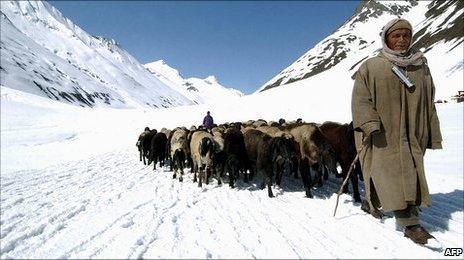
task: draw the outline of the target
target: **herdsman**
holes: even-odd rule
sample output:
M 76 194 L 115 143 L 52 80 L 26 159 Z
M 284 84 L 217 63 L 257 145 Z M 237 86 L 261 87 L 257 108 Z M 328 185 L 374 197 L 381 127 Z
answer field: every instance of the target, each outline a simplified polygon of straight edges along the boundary
M 210 111 L 207 111 L 207 115 L 205 116 L 203 120 L 203 124 L 202 125 L 207 129 L 211 129 L 213 126 L 214 122 L 212 116 L 210 115 Z
M 373 210 L 380 207 L 385 211 L 393 211 L 398 225 L 404 227 L 404 235 L 419 244 L 426 244 L 429 238 L 434 238 L 419 224 L 419 206 L 429 206 L 431 202 L 425 176 L 423 159 L 426 149 L 442 149 L 442 139 L 434 99 L 435 89 L 426 59 L 421 52 L 411 49 L 412 29 L 411 24 L 406 20 L 397 18 L 384 25 L 381 35 L 383 47 L 378 55 L 365 61 L 356 73 L 352 99 L 352 113 L 354 127 L 356 131 L 355 138 L 364 177 L 366 195 L 367 209 Z

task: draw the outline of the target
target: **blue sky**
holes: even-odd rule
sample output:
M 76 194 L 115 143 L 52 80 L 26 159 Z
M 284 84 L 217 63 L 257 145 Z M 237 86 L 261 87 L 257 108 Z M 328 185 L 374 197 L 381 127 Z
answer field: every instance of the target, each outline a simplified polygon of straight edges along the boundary
M 184 1 L 48 1 L 76 24 L 92 35 L 98 35 L 114 39 L 126 50 L 143 64 L 162 59 L 172 67 L 177 69 L 184 78 L 193 77 L 204 78 L 213 74 L 223 86 L 237 88 L 246 94 L 252 93 L 344 23 L 353 13 L 360 1 Z

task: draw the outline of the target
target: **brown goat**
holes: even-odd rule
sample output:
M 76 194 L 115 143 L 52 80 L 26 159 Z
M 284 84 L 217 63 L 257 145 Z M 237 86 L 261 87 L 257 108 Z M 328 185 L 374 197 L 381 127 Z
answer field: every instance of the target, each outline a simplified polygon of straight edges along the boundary
M 340 164 L 342 171 L 341 177 L 345 178 L 348 172 L 349 168 L 357 153 L 356 151 L 354 137 L 354 132 L 352 123 L 348 124 L 341 124 L 334 122 L 324 122 L 320 127 L 323 133 L 326 138 L 331 144 L 334 149 L 337 159 Z M 361 198 L 359 193 L 358 184 L 358 175 L 362 179 L 362 174 L 359 162 L 359 160 L 350 176 L 350 179 L 353 191 L 353 197 L 355 202 L 361 202 Z M 348 191 L 347 184 L 344 189 L 344 193 Z
M 258 130 L 249 130 L 244 135 L 245 145 L 248 157 L 251 162 L 252 168 L 252 172 L 263 178 L 262 179 L 261 188 L 264 189 L 266 184 L 268 188 L 268 196 L 273 197 L 271 186 L 275 176 L 280 184 L 281 176 L 280 170 L 286 172 L 290 172 L 291 166 L 291 161 L 294 145 L 286 137 L 273 137 Z
M 244 138 L 246 150 L 248 158 L 251 162 L 251 167 L 250 171 L 252 175 L 256 174 L 262 178 L 262 182 L 261 187 L 263 189 L 267 183 L 268 191 L 268 197 L 274 197 L 271 187 L 272 181 L 272 163 L 270 160 L 270 151 L 271 141 L 272 137 L 258 130 L 250 129 L 244 133 Z
M 315 123 L 300 123 L 298 124 L 292 124 L 282 128 L 293 136 L 298 144 L 300 154 L 299 167 L 300 173 L 306 193 L 306 196 L 312 198 L 311 189 L 315 182 L 312 182 L 311 176 L 311 172 L 315 171 L 316 180 L 320 184 L 322 184 L 322 168 L 324 165 L 328 167 L 331 172 L 336 172 L 336 160 L 334 151 L 330 144 L 326 139 L 319 128 Z

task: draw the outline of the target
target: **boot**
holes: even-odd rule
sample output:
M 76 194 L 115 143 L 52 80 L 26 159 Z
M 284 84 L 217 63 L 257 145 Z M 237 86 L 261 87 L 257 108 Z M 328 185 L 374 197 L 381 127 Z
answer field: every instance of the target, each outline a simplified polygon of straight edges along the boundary
M 418 244 L 423 245 L 427 244 L 428 240 L 434 238 L 431 234 L 426 231 L 422 226 L 418 225 L 413 225 L 415 226 L 410 226 L 406 227 L 404 232 L 404 236 L 410 239 L 414 242 Z
M 367 213 L 371 214 L 374 217 L 378 219 L 382 219 L 384 216 L 384 214 L 380 210 L 375 208 L 373 209 L 370 208 L 369 203 L 367 200 L 363 200 L 361 207 L 361 209 Z

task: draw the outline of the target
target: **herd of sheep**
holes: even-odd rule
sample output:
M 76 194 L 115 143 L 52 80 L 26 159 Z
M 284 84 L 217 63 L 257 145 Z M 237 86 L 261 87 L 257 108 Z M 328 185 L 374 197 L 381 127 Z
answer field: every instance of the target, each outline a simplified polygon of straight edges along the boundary
M 140 155 L 140 161 L 149 165 L 153 162 L 155 170 L 158 162 L 162 168 L 167 163 L 173 173 L 173 178 L 183 182 L 184 169 L 189 166 L 193 175 L 193 182 L 197 182 L 200 188 L 203 183 L 208 184 L 211 176 L 216 177 L 219 185 L 223 184 L 223 177 L 228 176 L 229 187 L 234 187 L 235 181 L 241 176 L 246 183 L 256 177 L 261 178 L 261 189 L 267 187 L 269 198 L 274 196 L 271 187 L 274 183 L 280 186 L 283 175 L 292 175 L 296 178 L 301 178 L 307 197 L 312 197 L 311 189 L 315 186 L 321 186 L 331 173 L 338 177 L 345 177 L 356 154 L 352 124 L 341 124 L 333 122 L 328 122 L 321 124 L 301 122 L 301 119 L 293 122 L 285 122 L 284 118 L 276 122 L 268 122 L 261 119 L 243 122 L 227 123 L 219 125 L 215 125 L 210 129 L 192 126 L 189 130 L 185 127 L 178 127 L 172 130 L 164 128 L 159 131 L 146 127 L 144 132 L 138 138 L 137 145 Z M 362 178 L 359 165 L 350 176 L 354 200 L 359 203 L 361 200 L 358 188 L 358 177 Z M 337 172 L 337 165 L 341 166 L 341 172 Z

